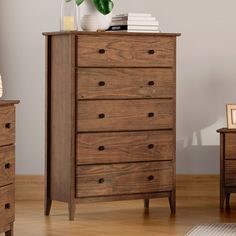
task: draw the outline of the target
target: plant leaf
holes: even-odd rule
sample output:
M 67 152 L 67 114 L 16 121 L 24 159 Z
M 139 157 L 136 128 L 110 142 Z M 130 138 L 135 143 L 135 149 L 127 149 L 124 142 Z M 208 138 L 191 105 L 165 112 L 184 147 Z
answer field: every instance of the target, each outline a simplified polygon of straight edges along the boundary
M 84 2 L 84 0 L 75 0 L 75 1 L 77 5 L 78 6 Z
M 112 1 L 113 0 L 93 0 L 93 2 L 97 10 L 104 15 L 105 15 L 109 14 L 112 10 L 114 5 Z
M 65 0 L 65 2 L 70 2 L 72 0 Z

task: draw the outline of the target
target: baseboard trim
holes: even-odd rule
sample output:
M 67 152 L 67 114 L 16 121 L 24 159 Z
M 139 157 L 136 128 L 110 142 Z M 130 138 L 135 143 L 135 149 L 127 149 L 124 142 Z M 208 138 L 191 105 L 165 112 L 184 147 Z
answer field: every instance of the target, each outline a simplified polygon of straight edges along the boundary
M 219 175 L 177 175 L 177 197 L 186 197 L 186 195 L 190 197 L 194 197 L 209 196 L 215 197 L 219 195 Z M 17 175 L 15 185 L 16 183 L 16 200 L 21 201 L 33 200 L 36 201 L 42 201 L 44 198 L 44 176 L 28 175 Z M 206 185 L 208 186 L 207 191 L 199 191 L 201 187 Z

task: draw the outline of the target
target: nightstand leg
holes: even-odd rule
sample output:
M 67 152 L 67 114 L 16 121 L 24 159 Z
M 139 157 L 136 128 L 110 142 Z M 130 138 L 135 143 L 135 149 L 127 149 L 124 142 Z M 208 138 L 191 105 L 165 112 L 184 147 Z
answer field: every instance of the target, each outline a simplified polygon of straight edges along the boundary
M 229 209 L 230 207 L 230 193 L 227 193 L 226 196 L 226 208 Z
M 77 202 L 73 201 L 68 203 L 69 215 L 69 220 L 72 221 L 74 220 L 75 216 L 76 207 L 76 203 Z
M 175 190 L 171 192 L 169 196 L 169 203 L 172 215 L 173 214 L 177 213 L 176 212 L 176 199 L 175 195 L 176 197 Z
M 224 209 L 224 208 L 225 194 L 223 190 L 221 188 L 220 195 L 220 209 Z
M 149 209 L 149 204 L 150 200 L 148 199 L 144 199 L 144 207 L 145 209 Z
M 9 231 L 5 232 L 5 236 L 13 236 L 13 224 L 12 224 Z
M 51 208 L 52 202 L 52 200 L 48 199 L 46 199 L 45 202 L 45 215 L 48 216 L 49 216 Z

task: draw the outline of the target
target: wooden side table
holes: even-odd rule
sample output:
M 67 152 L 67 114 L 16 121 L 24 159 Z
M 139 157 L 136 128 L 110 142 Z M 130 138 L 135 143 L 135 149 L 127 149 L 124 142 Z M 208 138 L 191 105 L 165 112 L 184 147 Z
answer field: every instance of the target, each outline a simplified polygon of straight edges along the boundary
M 223 209 L 225 200 L 226 200 L 226 208 L 230 208 L 230 194 L 232 193 L 236 193 L 236 129 L 231 129 L 223 128 L 216 131 L 221 134 L 220 135 L 220 208 Z

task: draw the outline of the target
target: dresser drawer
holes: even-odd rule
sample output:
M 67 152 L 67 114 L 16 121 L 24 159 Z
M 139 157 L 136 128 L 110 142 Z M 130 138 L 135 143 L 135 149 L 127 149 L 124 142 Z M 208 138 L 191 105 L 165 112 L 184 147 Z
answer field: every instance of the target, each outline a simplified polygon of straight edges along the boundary
M 15 110 L 14 106 L 4 106 L 6 107 L 1 107 L 0 112 L 0 146 L 7 145 L 15 143 Z
M 175 78 L 173 70 L 170 68 L 139 68 L 135 69 L 121 68 L 81 68 L 77 73 L 77 99 L 108 99 L 131 98 L 171 98 L 175 96 Z
M 224 176 L 225 181 L 225 185 L 228 187 L 236 187 L 236 160 L 225 160 L 225 178 Z
M 147 161 L 172 160 L 174 153 L 174 135 L 172 131 L 150 131 L 146 132 L 127 132 L 97 133 L 85 134 L 87 133 L 77 135 L 77 164 L 90 164 L 113 163 L 121 163 L 130 162 Z
M 78 35 L 77 38 L 77 65 L 81 67 L 171 67 L 175 65 L 175 38 L 171 37 L 163 36 L 159 37 L 155 36 L 131 36 L 124 35 L 118 37 L 114 35 L 104 35 L 102 38 L 98 35 Z
M 7 185 L 9 186 L 1 187 L 0 190 L 0 226 L 3 226 L 13 222 L 14 220 L 14 190 L 13 185 Z
M 0 187 L 14 182 L 15 164 L 15 151 L 14 146 L 8 146 L 6 147 L 0 147 Z
M 225 133 L 225 158 L 228 159 L 235 159 L 236 161 L 236 133 Z
M 118 100 L 84 101 L 78 101 L 77 118 L 77 127 L 79 132 L 102 131 L 146 130 L 153 129 L 160 129 L 173 128 L 174 122 L 174 107 L 173 100 L 169 99 L 164 100 L 164 99 L 149 99 L 145 100 Z
M 77 197 L 100 196 L 114 195 L 121 194 L 128 194 L 152 192 L 161 191 L 171 191 L 173 187 L 173 169 L 172 162 L 152 162 L 150 163 L 140 163 L 118 164 L 105 165 L 81 166 L 77 167 L 77 190 L 76 188 Z

